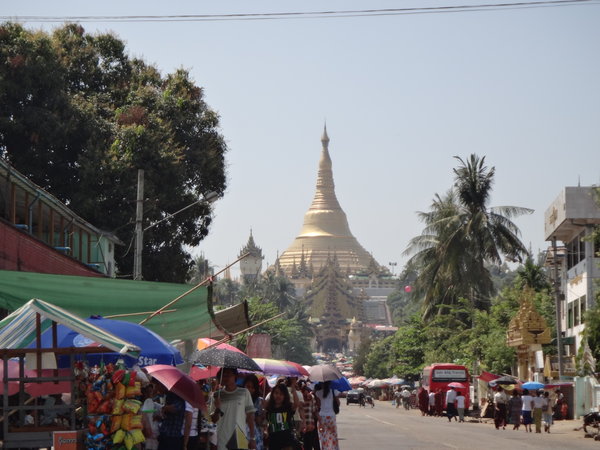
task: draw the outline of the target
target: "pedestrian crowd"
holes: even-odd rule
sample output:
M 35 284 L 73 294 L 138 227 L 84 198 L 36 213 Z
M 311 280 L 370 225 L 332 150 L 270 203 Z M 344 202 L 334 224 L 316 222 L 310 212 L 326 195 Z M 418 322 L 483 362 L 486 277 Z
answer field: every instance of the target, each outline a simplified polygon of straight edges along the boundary
M 494 420 L 495 428 L 505 430 L 507 425 L 512 425 L 514 430 L 518 430 L 522 424 L 527 432 L 532 432 L 532 424 L 535 425 L 535 433 L 542 433 L 542 424 L 545 433 L 549 433 L 553 422 L 553 417 L 557 409 L 559 415 L 566 415 L 564 397 L 558 389 L 555 396 L 551 396 L 549 390 L 533 390 L 523 389 L 521 393 L 517 389 L 512 390 L 511 396 L 499 385 L 493 395 Z
M 488 401 L 493 410 L 493 416 L 495 428 L 505 430 L 508 425 L 512 425 L 514 430 L 519 430 L 523 424 L 526 432 L 533 432 L 531 425 L 535 425 L 535 433 L 543 432 L 550 433 L 554 416 L 567 417 L 567 405 L 561 392 L 558 388 L 553 396 L 549 390 L 522 390 L 512 389 L 510 393 L 499 385 L 493 392 Z M 440 389 L 428 392 L 425 388 L 421 387 L 412 393 L 405 388 L 394 392 L 393 396 L 396 409 L 402 401 L 406 409 L 410 408 L 409 398 L 415 398 L 414 403 L 420 410 L 422 415 L 446 417 L 450 421 L 465 422 L 465 416 L 466 398 L 462 390 L 451 387 L 445 392 Z
M 208 406 L 207 411 L 200 411 L 163 386 L 155 380 L 143 389 L 143 431 L 146 441 L 135 448 L 142 450 L 213 450 L 246 449 L 269 450 L 338 450 L 336 415 L 339 411 L 338 392 L 331 387 L 328 381 L 313 385 L 307 380 L 300 380 L 296 377 L 280 377 L 271 389 L 264 377 L 260 382 L 255 374 L 240 374 L 236 369 L 222 368 L 214 379 L 199 381 Z

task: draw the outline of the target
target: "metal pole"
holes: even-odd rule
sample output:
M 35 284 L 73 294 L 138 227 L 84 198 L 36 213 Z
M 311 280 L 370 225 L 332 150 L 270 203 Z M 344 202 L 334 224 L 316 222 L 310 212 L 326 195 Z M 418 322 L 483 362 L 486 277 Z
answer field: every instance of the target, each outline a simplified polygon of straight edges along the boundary
M 556 333 L 557 337 L 556 340 L 557 344 L 559 380 L 562 379 L 563 373 L 563 358 L 562 335 L 561 310 L 562 298 L 561 300 L 559 265 L 559 261 L 557 249 L 556 239 L 554 236 L 552 239 L 553 263 L 554 272 L 553 275 L 553 280 L 555 300 Z
M 142 280 L 142 259 L 143 237 L 143 229 L 142 225 L 143 217 L 143 207 L 144 185 L 144 170 L 140 169 L 138 171 L 137 191 L 136 212 L 135 241 L 134 261 L 133 280 Z

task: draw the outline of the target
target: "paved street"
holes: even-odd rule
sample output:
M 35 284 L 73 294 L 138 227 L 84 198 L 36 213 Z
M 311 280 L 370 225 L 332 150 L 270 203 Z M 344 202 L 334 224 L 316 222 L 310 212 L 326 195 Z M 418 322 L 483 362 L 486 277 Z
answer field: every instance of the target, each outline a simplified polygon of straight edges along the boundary
M 558 422 L 550 434 L 526 433 L 522 426 L 520 431 L 514 431 L 508 426 L 506 431 L 494 429 L 493 422 L 483 423 L 449 423 L 446 418 L 432 417 L 422 417 L 419 410 L 406 411 L 391 406 L 390 402 L 376 402 L 375 408 L 360 408 L 355 405 L 347 406 L 342 398 L 341 412 L 337 417 L 341 450 L 368 449 L 374 450 L 383 449 L 439 449 L 443 448 L 458 449 L 477 449 L 494 450 L 543 448 L 548 449 L 585 449 L 589 448 L 600 449 L 600 442 L 584 438 L 584 432 L 572 430 L 581 425 L 581 421 Z

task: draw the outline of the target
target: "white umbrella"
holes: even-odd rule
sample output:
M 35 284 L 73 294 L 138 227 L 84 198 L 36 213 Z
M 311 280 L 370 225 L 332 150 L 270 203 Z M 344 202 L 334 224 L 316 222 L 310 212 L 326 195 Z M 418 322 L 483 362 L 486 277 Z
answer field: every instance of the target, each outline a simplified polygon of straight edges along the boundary
M 316 365 L 308 368 L 309 374 L 309 378 L 313 381 L 321 382 L 337 380 L 343 377 L 342 373 L 334 366 L 330 365 Z
M 387 384 L 384 380 L 378 379 L 374 379 L 368 383 L 367 386 L 371 388 L 378 388 L 384 386 L 388 385 Z

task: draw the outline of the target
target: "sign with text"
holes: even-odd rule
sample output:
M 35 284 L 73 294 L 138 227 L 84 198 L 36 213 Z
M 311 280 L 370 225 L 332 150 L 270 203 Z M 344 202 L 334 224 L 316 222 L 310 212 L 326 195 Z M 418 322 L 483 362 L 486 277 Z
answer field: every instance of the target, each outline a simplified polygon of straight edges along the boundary
M 269 334 L 254 334 L 249 336 L 246 349 L 246 354 L 252 358 L 272 358 L 271 343 L 271 338 Z
M 435 369 L 433 373 L 433 380 L 438 381 L 444 380 L 445 381 L 449 380 L 452 381 L 467 381 L 466 371 L 459 369 Z
M 82 447 L 78 445 L 78 435 L 82 435 L 77 431 L 54 431 L 53 434 L 53 446 L 54 450 L 77 450 Z

